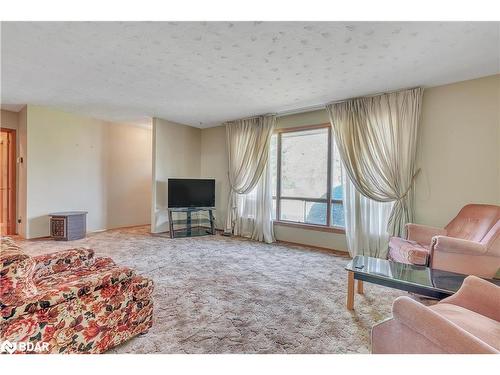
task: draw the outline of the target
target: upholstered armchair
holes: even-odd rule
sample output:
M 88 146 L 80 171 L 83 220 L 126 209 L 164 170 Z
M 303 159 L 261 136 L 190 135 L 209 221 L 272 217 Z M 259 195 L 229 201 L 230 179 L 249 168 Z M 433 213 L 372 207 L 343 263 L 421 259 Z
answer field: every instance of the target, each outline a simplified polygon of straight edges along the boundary
M 474 276 L 469 276 L 464 281 L 463 285 L 457 293 L 441 301 L 435 305 L 428 307 L 406 296 L 397 298 L 393 304 L 393 314 L 392 318 L 376 325 L 372 329 L 372 352 L 378 354 L 417 354 L 448 353 L 467 354 L 500 353 L 500 287 Z
M 441 269 L 460 273 L 485 277 L 493 277 L 500 267 L 500 206 L 475 204 L 471 204 L 462 208 L 456 217 L 444 229 L 415 224 L 407 224 L 407 239 L 392 237 L 389 243 L 389 259 L 400 262 L 421 265 L 428 265 L 433 268 Z
M 151 327 L 153 307 L 151 298 L 153 284 L 151 280 L 135 274 L 132 269 L 117 266 L 110 258 L 95 257 L 93 250 L 81 248 L 63 251 L 36 257 L 32 257 L 25 253 L 11 239 L 3 237 L 1 241 L 0 264 L 0 342 L 8 341 L 12 343 L 45 343 L 47 349 L 39 353 L 100 353 L 118 345 L 136 335 L 145 332 Z

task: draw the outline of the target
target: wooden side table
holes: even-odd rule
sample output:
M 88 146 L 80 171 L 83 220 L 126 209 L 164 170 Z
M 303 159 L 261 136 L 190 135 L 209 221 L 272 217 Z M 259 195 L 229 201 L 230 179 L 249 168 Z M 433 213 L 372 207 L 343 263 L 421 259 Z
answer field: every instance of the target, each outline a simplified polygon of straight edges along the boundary
M 50 218 L 50 234 L 52 238 L 56 240 L 69 241 L 85 238 L 86 234 L 86 219 L 87 211 L 70 211 L 68 212 L 58 212 L 49 214 Z

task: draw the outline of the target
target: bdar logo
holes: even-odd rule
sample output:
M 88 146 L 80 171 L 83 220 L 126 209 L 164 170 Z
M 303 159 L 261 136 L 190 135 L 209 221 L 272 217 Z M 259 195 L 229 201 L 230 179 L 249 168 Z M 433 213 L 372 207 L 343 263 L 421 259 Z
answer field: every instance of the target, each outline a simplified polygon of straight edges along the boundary
M 16 350 L 16 346 L 18 346 L 14 343 L 10 343 L 12 342 L 8 341 L 9 340 L 5 341 L 0 345 L 0 352 L 4 353 L 5 352 L 9 353 L 10 354 L 14 353 Z
M 46 342 L 39 342 L 35 343 L 31 342 L 19 342 L 13 343 L 7 340 L 0 344 L 0 353 L 7 353 L 12 354 L 15 352 L 29 352 L 27 353 L 36 352 L 45 352 L 49 351 L 49 344 Z

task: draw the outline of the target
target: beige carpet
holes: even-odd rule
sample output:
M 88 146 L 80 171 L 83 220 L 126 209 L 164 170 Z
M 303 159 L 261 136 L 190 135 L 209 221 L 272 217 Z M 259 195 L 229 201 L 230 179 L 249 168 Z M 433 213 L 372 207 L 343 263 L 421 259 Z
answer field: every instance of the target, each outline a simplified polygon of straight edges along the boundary
M 119 264 L 129 266 L 154 280 L 155 323 L 150 331 L 110 351 L 112 353 L 368 353 L 370 349 L 370 327 L 390 315 L 391 304 L 395 297 L 404 293 L 365 283 L 365 296 L 356 296 L 354 313 L 345 309 L 346 287 L 346 274 L 344 267 L 348 259 L 325 252 L 302 247 L 276 244 L 271 245 L 218 235 L 174 240 L 148 234 L 148 226 L 96 233 L 83 240 L 68 242 L 57 242 L 49 240 L 22 241 L 23 247 L 32 255 L 80 246 L 92 247 L 98 254 L 112 257 Z

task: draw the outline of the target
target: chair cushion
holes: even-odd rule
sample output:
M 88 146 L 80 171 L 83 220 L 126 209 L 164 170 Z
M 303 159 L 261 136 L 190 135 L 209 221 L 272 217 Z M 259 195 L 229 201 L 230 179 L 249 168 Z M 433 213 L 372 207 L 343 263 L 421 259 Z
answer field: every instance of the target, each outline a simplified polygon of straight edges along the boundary
M 0 309 L 1 313 L 2 321 L 15 318 L 27 313 L 32 313 L 38 310 L 53 306 L 68 300 L 80 297 L 101 289 L 103 293 L 106 293 L 105 289 L 109 286 L 113 286 L 133 276 L 135 272 L 131 269 L 117 266 L 110 258 L 96 258 L 94 263 L 90 266 L 52 274 L 36 281 L 37 294 L 24 299 L 19 299 L 10 304 L 3 304 Z
M 428 247 L 421 245 L 414 241 L 406 240 L 399 237 L 392 237 L 389 242 L 389 249 L 388 258 L 393 261 L 397 262 L 404 263 L 419 265 L 427 265 L 429 257 L 430 251 Z
M 36 294 L 37 290 L 32 279 L 35 267 L 35 262 L 33 258 L 23 252 L 21 248 L 9 237 L 2 237 L 0 243 L 0 306 L 12 303 L 13 301 L 22 300 Z
M 487 233 L 500 218 L 500 206 L 475 204 L 470 204 L 463 207 L 455 218 L 446 226 L 447 234 L 448 236 L 476 242 L 480 242 Z
M 433 310 L 458 326 L 486 343 L 497 350 L 500 350 L 500 323 L 494 320 L 459 306 L 447 303 L 439 303 L 429 307 Z

